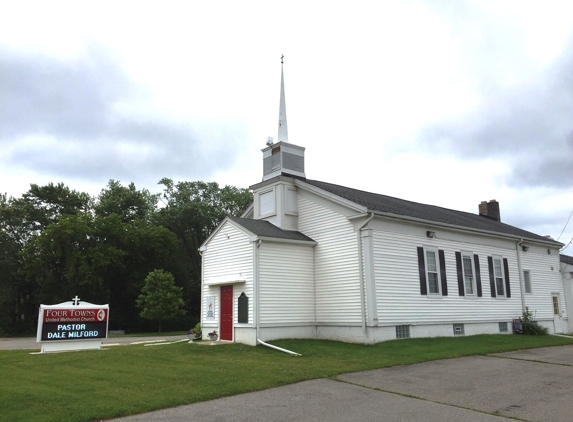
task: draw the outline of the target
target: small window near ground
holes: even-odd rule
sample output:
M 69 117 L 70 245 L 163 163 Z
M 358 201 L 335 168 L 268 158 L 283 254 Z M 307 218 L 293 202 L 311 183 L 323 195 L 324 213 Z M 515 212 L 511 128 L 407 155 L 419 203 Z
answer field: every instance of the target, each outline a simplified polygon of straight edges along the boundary
M 524 277 L 525 293 L 532 293 L 531 282 L 530 271 L 528 270 L 524 270 Z
M 506 322 L 499 322 L 499 331 L 500 333 L 504 332 L 508 332 L 508 323 Z
M 461 336 L 465 335 L 464 326 L 464 324 L 453 324 L 453 332 L 455 336 Z
M 407 325 L 404 325 L 400 326 L 396 326 L 396 338 L 410 338 L 410 332 L 409 328 L 411 328 Z

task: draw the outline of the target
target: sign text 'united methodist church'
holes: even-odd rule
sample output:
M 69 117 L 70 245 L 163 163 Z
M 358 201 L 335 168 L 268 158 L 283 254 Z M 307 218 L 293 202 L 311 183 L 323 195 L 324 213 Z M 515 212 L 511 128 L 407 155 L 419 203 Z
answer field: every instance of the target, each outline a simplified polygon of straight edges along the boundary
M 108 309 L 98 308 L 93 309 L 43 309 L 43 319 L 41 341 L 54 340 L 67 340 L 107 338 Z

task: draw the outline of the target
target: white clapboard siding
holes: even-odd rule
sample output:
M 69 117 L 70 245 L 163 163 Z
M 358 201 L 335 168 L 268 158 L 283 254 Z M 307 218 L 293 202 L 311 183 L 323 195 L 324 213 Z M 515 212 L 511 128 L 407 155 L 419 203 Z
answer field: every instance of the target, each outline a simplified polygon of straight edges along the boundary
M 464 242 L 433 239 L 400 233 L 378 231 L 374 232 L 374 255 L 379 325 L 458 323 L 509 321 L 520 316 L 522 312 L 516 254 L 515 249 L 487 246 L 471 242 L 471 235 L 467 235 L 468 241 Z M 417 247 L 430 246 L 444 250 L 448 290 L 448 296 L 436 297 L 429 295 L 421 295 L 418 265 Z M 455 254 L 456 251 L 467 251 L 479 255 L 482 290 L 482 297 L 459 296 Z M 491 298 L 487 256 L 498 255 L 508 259 L 511 294 L 510 298 Z
M 311 198 L 299 194 L 299 230 L 317 242 L 314 255 L 315 262 L 316 314 L 317 324 L 361 324 L 360 290 L 358 259 L 358 240 L 351 224 L 343 215 L 328 208 L 316 202 Z
M 568 310 L 566 309 L 562 278 L 559 272 L 558 259 L 557 253 L 547 254 L 546 249 L 541 249 L 537 252 L 533 252 L 531 247 L 529 252 L 521 253 L 522 270 L 529 270 L 531 279 L 531 294 L 525 294 L 525 299 L 526 305 L 536 319 L 553 319 L 553 312 L 552 293 L 559 293 L 561 310 L 566 312 L 564 315 L 566 318 Z
M 313 247 L 281 243 L 263 242 L 259 248 L 259 286 L 260 300 L 259 305 L 261 326 L 280 325 L 308 325 L 314 323 Z
M 249 236 L 230 222 L 226 222 L 207 244 L 207 248 L 203 255 L 203 304 L 202 308 L 203 316 L 203 321 L 216 323 L 219 319 L 219 303 L 220 285 L 207 285 L 209 281 L 222 277 L 239 275 L 247 281 L 233 285 L 234 321 L 237 324 L 238 310 L 238 298 L 243 291 L 249 298 L 249 323 L 253 322 L 253 243 L 249 240 Z M 215 321 L 206 321 L 206 300 L 208 296 L 215 296 Z

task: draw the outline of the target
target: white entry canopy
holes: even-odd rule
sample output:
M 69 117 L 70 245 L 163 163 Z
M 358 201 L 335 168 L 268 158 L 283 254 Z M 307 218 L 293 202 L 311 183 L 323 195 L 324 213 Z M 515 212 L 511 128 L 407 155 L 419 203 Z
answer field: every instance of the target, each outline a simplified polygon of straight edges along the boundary
M 246 278 L 240 274 L 235 274 L 237 275 L 228 275 L 217 277 L 212 278 L 205 281 L 206 286 L 207 285 L 212 285 L 235 284 L 244 283 L 246 282 Z

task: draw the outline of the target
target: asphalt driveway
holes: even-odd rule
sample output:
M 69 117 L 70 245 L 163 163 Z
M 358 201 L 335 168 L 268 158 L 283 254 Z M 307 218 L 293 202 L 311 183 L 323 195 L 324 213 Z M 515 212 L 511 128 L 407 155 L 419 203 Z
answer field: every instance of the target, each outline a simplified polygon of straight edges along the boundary
M 414 421 L 439 422 L 500 422 L 518 419 L 529 421 L 556 422 L 573 422 L 573 346 L 562 346 L 490 355 L 446 360 L 342 375 L 334 379 L 319 379 L 253 393 L 246 394 L 128 417 L 114 420 L 124 422 L 147 421 L 157 422 L 190 420 L 213 421 L 371 421 L 410 422 Z

